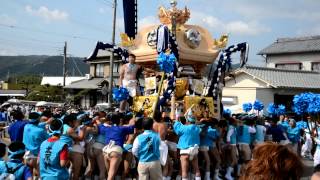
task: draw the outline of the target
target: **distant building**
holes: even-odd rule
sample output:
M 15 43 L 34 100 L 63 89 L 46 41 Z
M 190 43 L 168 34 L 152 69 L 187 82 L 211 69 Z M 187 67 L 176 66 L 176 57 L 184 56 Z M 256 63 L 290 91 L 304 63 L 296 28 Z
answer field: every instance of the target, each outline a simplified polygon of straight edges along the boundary
M 22 98 L 26 96 L 27 92 L 26 90 L 0 90 L 0 103 L 2 103 L 12 98 Z
M 309 37 L 285 38 L 280 38 L 276 40 L 277 41 L 262 50 L 257 54 L 264 56 L 267 67 L 273 68 L 293 70 L 297 70 L 316 71 L 320 72 L 320 36 L 307 36 Z
M 97 49 L 93 50 L 98 52 L 96 56 L 91 56 L 84 61 L 90 65 L 90 74 L 87 74 L 85 78 L 81 80 L 73 82 L 70 84 L 64 87 L 68 92 L 70 97 L 72 97 L 75 104 L 79 104 L 82 107 L 90 107 L 94 106 L 99 103 L 104 103 L 108 102 L 108 95 L 109 77 L 110 57 L 111 53 L 106 50 Z M 115 54 L 113 70 L 113 74 L 114 80 L 113 84 L 118 84 L 119 75 L 119 71 L 121 62 Z
M 242 104 L 250 102 L 253 103 L 257 99 L 264 103 L 266 110 L 268 103 L 282 104 L 286 106 L 287 110 L 291 111 L 293 96 L 303 92 L 311 92 L 320 93 L 320 73 L 311 71 L 291 70 L 272 68 L 265 67 L 245 66 L 245 67 L 235 70 L 234 74 L 234 78 L 227 77 L 225 80 L 225 86 L 222 93 L 222 100 L 225 108 L 229 108 L 234 112 L 242 112 Z
M 61 76 L 57 77 L 59 76 L 45 76 L 43 77 L 42 78 L 41 85 L 47 85 L 47 84 L 51 86 L 63 86 L 63 77 Z M 65 85 L 68 85 L 74 82 L 85 79 L 87 77 L 66 77 Z
M 257 99 L 263 102 L 266 108 L 269 103 L 282 104 L 286 106 L 287 110 L 292 111 L 292 101 L 294 95 L 305 92 L 311 92 L 320 93 L 320 36 L 310 36 L 308 37 L 286 38 L 279 38 L 272 44 L 261 50 L 257 55 L 262 55 L 265 59 L 266 67 L 247 66 L 235 70 L 233 78 L 227 77 L 225 79 L 225 86 L 222 92 L 222 102 L 225 108 L 229 108 L 235 112 L 242 112 L 242 104 L 250 102 L 252 103 Z

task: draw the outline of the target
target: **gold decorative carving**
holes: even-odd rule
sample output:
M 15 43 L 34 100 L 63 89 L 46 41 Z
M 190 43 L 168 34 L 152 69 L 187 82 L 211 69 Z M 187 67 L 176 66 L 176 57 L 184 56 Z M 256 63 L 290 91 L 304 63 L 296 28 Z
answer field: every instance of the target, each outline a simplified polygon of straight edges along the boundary
M 219 39 L 220 40 L 214 39 L 213 42 L 213 46 L 214 46 L 221 49 L 225 48 L 228 42 L 228 34 L 226 34 L 222 35 Z
M 172 8 L 167 10 L 167 9 L 162 6 L 160 6 L 158 15 L 161 23 L 167 25 L 171 25 L 173 24 L 172 20 L 174 19 L 177 26 L 178 27 L 185 24 L 189 19 L 190 17 L 190 11 L 186 6 L 185 8 L 181 10 L 177 8 L 176 7 L 176 1 L 173 1 L 171 2 Z
M 126 47 L 130 47 L 134 45 L 134 39 L 129 37 L 126 33 L 122 33 L 120 34 L 121 40 L 121 46 Z

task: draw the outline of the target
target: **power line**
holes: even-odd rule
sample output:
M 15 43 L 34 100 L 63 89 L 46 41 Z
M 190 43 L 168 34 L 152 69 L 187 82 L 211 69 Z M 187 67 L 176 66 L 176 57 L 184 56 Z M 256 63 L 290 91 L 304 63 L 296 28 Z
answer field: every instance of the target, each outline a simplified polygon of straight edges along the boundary
M 12 42 L 13 43 L 17 43 L 14 45 L 19 45 L 23 44 L 21 45 L 25 44 L 25 46 L 31 46 L 29 45 L 33 46 L 42 47 L 46 46 L 44 47 L 57 48 L 61 48 L 58 46 L 52 46 L 47 44 L 43 44 L 43 42 L 39 42 L 35 41 L 34 42 L 30 41 L 23 41 L 22 39 L 22 42 L 19 38 L 19 40 L 8 39 L 0 37 L 0 40 L 4 41 L 4 43 Z M 32 44 L 35 43 L 39 45 Z
M 20 26 L 12 25 L 8 25 L 0 23 L 0 26 L 3 27 L 14 29 L 28 31 L 33 32 L 37 32 L 47 34 L 51 34 L 57 36 L 66 37 L 75 39 L 88 40 L 95 40 L 96 42 L 96 39 L 88 37 L 81 36 L 68 34 L 60 33 L 49 31 L 45 31 L 29 28 Z
M 80 75 L 83 76 L 83 74 L 79 68 L 76 62 L 75 63 L 75 59 L 73 57 L 69 57 L 72 61 Z

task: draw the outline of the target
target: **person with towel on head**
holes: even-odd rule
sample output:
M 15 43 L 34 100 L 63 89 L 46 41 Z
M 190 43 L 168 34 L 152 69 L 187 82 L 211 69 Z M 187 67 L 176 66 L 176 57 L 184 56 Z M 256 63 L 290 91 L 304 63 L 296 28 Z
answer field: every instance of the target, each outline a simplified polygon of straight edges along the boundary
M 40 176 L 42 180 L 69 180 L 69 174 L 67 168 L 68 162 L 68 145 L 63 141 L 61 141 L 60 136 L 62 135 L 63 129 L 63 123 L 61 120 L 56 119 L 52 120 L 48 128 L 50 137 L 49 138 L 49 139 L 41 143 L 38 159 L 40 172 Z
M 177 146 L 180 151 L 181 172 L 182 180 L 186 180 L 189 179 L 189 169 L 190 161 L 193 170 L 191 179 L 194 179 L 194 175 L 196 180 L 200 180 L 201 178 L 198 162 L 198 156 L 200 141 L 200 135 L 201 129 L 195 124 L 196 122 L 196 117 L 195 117 L 192 109 L 193 105 L 186 111 L 185 115 L 186 121 L 187 121 L 185 125 L 183 124 L 179 121 L 177 121 L 178 117 L 174 118 L 175 116 L 175 105 L 176 104 L 172 103 L 171 110 L 171 117 L 174 122 L 173 126 L 174 130 L 174 131 L 179 137 L 178 146 Z
M 22 142 L 16 141 L 18 142 L 13 142 L 9 145 L 8 150 L 9 156 L 9 160 L 8 162 L 2 161 L 0 161 L 0 178 L 3 179 L 9 179 L 28 180 L 32 180 L 32 174 L 28 166 L 23 163 L 23 159 L 25 152 L 25 146 Z
M 142 180 L 150 180 L 148 179 L 157 180 L 161 180 L 162 178 L 162 172 L 160 160 L 160 148 L 159 150 L 160 142 L 160 138 L 159 134 L 154 131 L 153 128 L 153 124 L 154 122 L 152 118 L 144 118 L 142 122 L 142 124 L 144 131 L 142 134 L 138 135 L 133 144 L 132 153 L 137 157 L 139 161 L 138 168 L 139 179 Z
M 32 170 L 34 176 L 38 176 L 37 159 L 40 148 L 41 143 L 46 140 L 49 136 L 44 128 L 38 126 L 40 117 L 40 114 L 36 112 L 31 112 L 29 115 L 29 123 L 25 125 L 24 130 L 23 142 L 25 145 L 27 150 L 25 156 L 24 155 L 25 160 L 31 169 L 31 172 Z

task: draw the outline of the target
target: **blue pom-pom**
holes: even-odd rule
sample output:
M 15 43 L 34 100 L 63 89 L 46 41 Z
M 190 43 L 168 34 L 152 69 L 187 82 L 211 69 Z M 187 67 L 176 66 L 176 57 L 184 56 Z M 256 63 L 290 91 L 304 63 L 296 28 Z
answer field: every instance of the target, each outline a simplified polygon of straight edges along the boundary
M 277 115 L 284 115 L 286 111 L 286 107 L 284 105 L 280 104 L 281 105 L 278 105 L 277 111 Z
M 263 110 L 264 106 L 263 103 L 258 100 L 256 100 L 253 105 L 254 110 L 260 111 Z
M 174 67 L 176 59 L 175 55 L 172 52 L 170 55 L 164 54 L 166 53 L 161 52 L 158 57 L 157 59 L 157 63 L 159 66 L 161 71 L 164 71 L 166 73 L 170 73 L 174 71 Z
M 121 87 L 119 88 L 113 88 L 112 93 L 113 91 L 113 99 L 118 102 L 125 100 L 128 100 L 129 98 L 129 91 L 125 88 Z
M 230 109 L 226 109 L 223 111 L 223 115 L 228 117 L 232 117 L 231 116 L 232 113 Z
M 241 106 L 243 106 L 243 110 L 247 113 L 248 112 L 252 109 L 252 104 L 250 103 L 245 103 Z
M 269 115 L 276 115 L 277 113 L 277 109 L 275 104 L 274 103 L 270 103 L 268 106 L 267 111 Z
M 293 110 L 296 114 L 301 115 L 307 113 L 309 111 L 310 112 L 315 111 L 312 108 L 312 107 L 308 110 L 309 104 L 312 103 L 315 96 L 315 94 L 311 93 L 301 93 L 303 94 L 295 95 L 293 101 L 294 105 L 293 106 Z
M 320 111 L 320 95 L 318 94 L 313 94 L 313 96 L 310 96 L 310 101 L 307 108 L 307 112 L 310 114 L 318 114 Z

